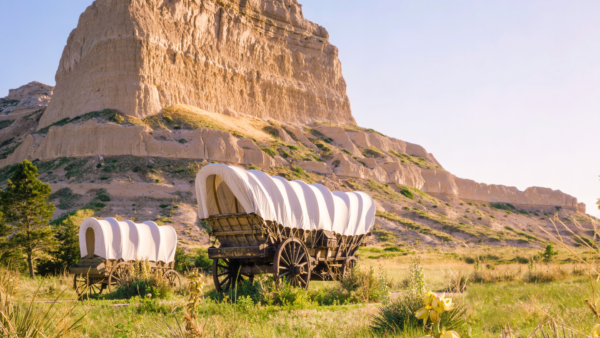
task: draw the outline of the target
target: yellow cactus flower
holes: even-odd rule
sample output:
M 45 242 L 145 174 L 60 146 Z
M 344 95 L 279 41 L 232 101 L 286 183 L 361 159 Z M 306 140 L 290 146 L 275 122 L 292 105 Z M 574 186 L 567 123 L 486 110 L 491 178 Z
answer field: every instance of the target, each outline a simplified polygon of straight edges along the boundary
M 453 331 L 442 331 L 440 335 L 440 338 L 460 338 L 460 337 L 457 332 Z
M 431 306 L 433 300 L 437 295 L 434 293 L 430 291 L 429 290 L 425 296 L 424 295 L 423 301 L 426 307 Z
M 425 325 L 428 319 L 430 314 L 429 315 L 430 310 L 426 308 L 422 308 L 416 312 L 415 313 L 417 319 L 422 320 L 423 320 L 423 324 Z
M 431 308 L 436 311 L 440 314 L 446 311 L 449 311 L 453 309 L 452 299 L 450 298 L 445 298 L 445 294 L 442 294 L 444 295 L 434 297 L 434 298 L 431 304 Z
M 430 314 L 430 320 L 435 323 L 439 321 L 440 319 L 440 315 L 437 311 L 433 310 L 431 310 L 429 314 Z
M 592 337 L 596 338 L 600 337 L 600 324 L 596 324 L 593 328 L 591 334 Z

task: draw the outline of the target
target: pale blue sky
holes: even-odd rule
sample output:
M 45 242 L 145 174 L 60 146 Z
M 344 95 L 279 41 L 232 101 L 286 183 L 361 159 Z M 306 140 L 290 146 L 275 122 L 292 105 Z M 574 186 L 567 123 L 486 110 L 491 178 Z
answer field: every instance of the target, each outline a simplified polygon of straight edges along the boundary
M 304 6 L 305 17 L 327 28 L 332 43 L 338 46 L 353 112 L 359 125 L 376 129 L 384 134 L 421 145 L 434 154 L 446 169 L 458 176 L 486 183 L 504 184 L 524 189 L 529 186 L 551 187 L 573 195 L 588 205 L 588 212 L 597 215 L 595 201 L 600 195 L 600 158 L 598 153 L 597 131 L 600 121 L 600 1 L 594 0 L 451 0 L 370 0 L 299 0 Z M 0 39 L 2 46 L 0 57 L 0 97 L 6 95 L 8 90 L 34 80 L 54 85 L 54 75 L 69 32 L 76 26 L 79 15 L 93 1 L 89 0 L 21 0 L 17 1 L 0 1 Z

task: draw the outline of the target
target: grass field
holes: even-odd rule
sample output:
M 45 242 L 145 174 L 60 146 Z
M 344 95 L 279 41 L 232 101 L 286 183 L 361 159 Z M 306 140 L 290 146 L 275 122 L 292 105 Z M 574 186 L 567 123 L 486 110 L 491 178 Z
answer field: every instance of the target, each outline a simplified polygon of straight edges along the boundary
M 572 262 L 566 252 L 561 252 L 550 264 L 536 263 L 534 271 L 531 264 L 514 263 L 514 257 L 531 257 L 539 252 L 535 250 L 508 248 L 458 250 L 450 252 L 432 251 L 390 254 L 386 251 L 371 248 L 360 252 L 362 270 L 372 266 L 383 269 L 392 283 L 392 298 L 406 292 L 406 280 L 413 257 L 420 257 L 429 289 L 436 291 L 444 290 L 450 281 L 462 276 L 468 277 L 466 291 L 461 294 L 450 294 L 455 303 L 464 303 L 467 307 L 466 321 L 468 326 L 462 337 L 501 337 L 502 328 L 509 326 L 513 332 L 526 335 L 549 316 L 554 316 L 569 326 L 587 333 L 597 321 L 585 303 L 586 299 L 592 300 L 592 287 L 599 291 L 600 285 L 587 275 L 588 267 Z M 245 302 L 233 304 L 215 299 L 211 277 L 206 275 L 203 300 L 198 313 L 199 326 L 204 337 L 368 337 L 377 336 L 370 328 L 372 320 L 382 305 L 378 303 L 322 306 L 315 302 L 303 301 L 282 306 L 261 305 Z M 81 327 L 74 337 L 136 337 L 181 336 L 171 332 L 184 327 L 183 314 L 187 299 L 186 290 L 175 290 L 166 300 L 153 300 L 136 297 L 128 300 L 113 299 L 107 294 L 103 298 L 72 302 L 76 298 L 69 276 L 42 278 L 33 281 L 21 275 L 17 298 L 26 302 L 37 292 L 35 307 L 48 307 L 52 304 L 39 302 L 57 299 L 64 301 L 54 306 L 59 312 L 72 310 L 68 317 L 72 319 L 82 316 Z M 326 293 L 340 287 L 338 282 L 313 282 L 309 288 Z M 422 337 L 422 332 L 398 332 L 387 336 L 408 337 Z M 592 263 L 592 253 L 581 250 L 577 253 Z M 543 279 L 530 278 L 532 273 L 546 277 L 547 282 L 525 282 Z M 466 264 L 472 257 L 477 257 L 478 264 Z M 477 275 L 472 274 L 477 265 Z

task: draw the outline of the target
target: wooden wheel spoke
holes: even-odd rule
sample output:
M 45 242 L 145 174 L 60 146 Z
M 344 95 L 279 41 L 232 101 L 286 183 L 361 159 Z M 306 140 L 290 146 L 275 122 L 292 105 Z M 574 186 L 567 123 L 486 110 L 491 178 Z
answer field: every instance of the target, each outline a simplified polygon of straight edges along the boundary
M 288 259 L 287 261 L 283 256 L 283 254 L 280 258 L 282 259 L 280 260 L 283 260 L 287 266 L 291 265 L 289 261 L 288 263 Z
M 230 282 L 229 280 L 224 286 L 223 288 L 224 292 L 227 292 L 231 283 Z
M 232 278 L 230 277 L 232 277 L 229 273 L 226 278 L 224 278 L 222 282 L 224 283 L 226 281 L 230 279 Z
M 280 256 L 282 259 L 285 254 L 285 257 L 288 259 L 285 259 L 285 260 L 289 266 L 292 261 L 290 254 L 289 255 L 287 246 L 285 246 L 282 251 L 283 255 Z
M 305 286 L 307 283 L 305 279 L 300 275 L 298 277 L 302 282 Z
M 278 275 L 278 278 L 285 277 L 283 276 L 289 275 L 289 271 L 287 272 L 285 272 Z
M 301 254 L 297 260 L 295 261 L 297 262 L 301 262 L 302 260 L 303 257 L 304 259 L 305 253 L 303 252 L 301 252 Z

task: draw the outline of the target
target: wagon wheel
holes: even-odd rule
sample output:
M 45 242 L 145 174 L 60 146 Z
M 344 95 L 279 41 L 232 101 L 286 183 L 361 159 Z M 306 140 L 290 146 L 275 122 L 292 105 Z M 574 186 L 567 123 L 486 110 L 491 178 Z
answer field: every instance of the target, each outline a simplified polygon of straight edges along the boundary
M 214 284 L 216 289 L 219 293 L 224 293 L 230 290 L 231 286 L 235 283 L 240 284 L 244 281 L 246 276 L 253 283 L 253 275 L 242 274 L 240 271 L 241 266 L 236 260 L 230 259 L 214 259 L 213 262 L 213 268 L 212 268 Z
M 108 282 L 109 293 L 111 293 L 116 290 L 119 286 L 129 284 L 131 281 L 131 267 L 129 263 L 121 262 L 114 266 L 110 271 Z
M 304 244 L 297 239 L 291 238 L 283 242 L 279 247 L 276 253 L 273 267 L 274 279 L 278 285 L 282 279 L 284 279 L 293 286 L 308 288 L 311 275 L 311 271 L 310 256 L 308 255 L 308 251 Z
M 95 282 L 86 275 L 80 274 L 75 274 L 73 280 L 74 289 L 80 298 L 86 293 L 93 296 L 98 296 L 104 291 L 105 285 L 101 282 Z
M 170 287 L 175 288 L 181 288 L 181 278 L 179 274 L 174 270 L 167 270 L 163 276 L 164 280 L 167 282 Z
M 357 264 L 357 260 L 355 256 L 348 258 L 342 265 L 341 273 L 341 277 L 342 279 L 346 278 L 351 275 Z

